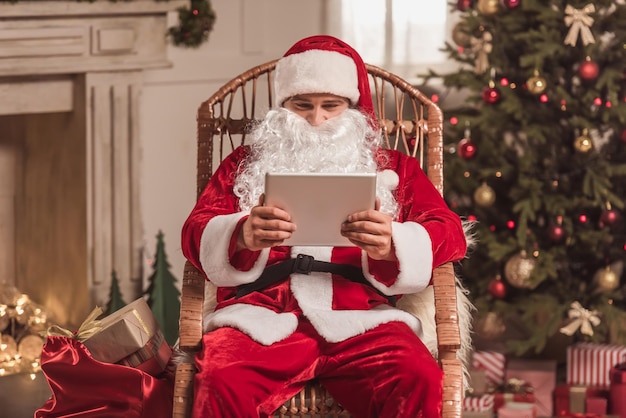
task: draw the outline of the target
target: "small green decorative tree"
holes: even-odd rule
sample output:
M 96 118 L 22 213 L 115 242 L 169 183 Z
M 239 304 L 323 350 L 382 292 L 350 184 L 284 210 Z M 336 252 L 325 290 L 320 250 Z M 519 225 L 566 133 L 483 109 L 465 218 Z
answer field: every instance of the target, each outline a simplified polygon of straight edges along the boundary
M 126 305 L 126 303 L 123 299 L 120 291 L 118 279 L 115 270 L 113 270 L 111 275 L 112 279 L 110 292 L 109 297 L 109 301 L 104 311 L 103 316 L 107 316 L 113 313 Z
M 152 266 L 154 270 L 152 274 L 148 279 L 150 284 L 146 292 L 149 298 L 147 302 L 160 326 L 166 340 L 170 345 L 174 345 L 178 337 L 179 329 L 180 299 L 180 292 L 176 286 L 176 278 L 169 270 L 170 264 L 168 263 L 163 240 L 163 234 L 160 230 L 157 236 L 157 245 L 155 257 Z

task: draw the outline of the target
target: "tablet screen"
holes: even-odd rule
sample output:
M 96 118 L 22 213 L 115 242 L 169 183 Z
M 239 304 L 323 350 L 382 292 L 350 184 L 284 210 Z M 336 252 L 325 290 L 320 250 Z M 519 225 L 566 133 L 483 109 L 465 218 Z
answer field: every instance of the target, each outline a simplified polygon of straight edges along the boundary
M 297 225 L 297 229 L 289 240 L 285 241 L 284 245 L 321 246 L 354 246 L 340 234 L 341 225 L 348 215 L 357 212 L 374 208 L 376 196 L 376 173 L 291 173 L 287 174 L 267 173 L 265 181 L 265 204 L 279 207 L 290 213 L 293 221 Z

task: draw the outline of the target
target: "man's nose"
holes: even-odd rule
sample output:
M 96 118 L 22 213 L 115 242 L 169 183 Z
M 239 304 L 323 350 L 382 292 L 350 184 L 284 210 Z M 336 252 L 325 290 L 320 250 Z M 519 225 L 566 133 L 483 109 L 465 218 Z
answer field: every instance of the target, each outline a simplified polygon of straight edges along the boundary
M 323 109 L 319 108 L 314 108 L 309 112 L 307 120 L 311 126 L 318 126 L 320 125 L 327 119 L 326 114 Z

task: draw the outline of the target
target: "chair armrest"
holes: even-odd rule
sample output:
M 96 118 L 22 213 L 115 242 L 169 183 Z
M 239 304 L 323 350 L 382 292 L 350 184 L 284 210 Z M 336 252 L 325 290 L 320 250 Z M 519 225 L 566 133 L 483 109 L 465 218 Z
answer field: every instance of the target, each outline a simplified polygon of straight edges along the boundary
M 203 317 L 204 291 L 206 279 L 203 274 L 193 265 L 188 260 L 185 264 L 182 282 L 181 299 L 181 305 L 179 325 L 179 348 L 183 351 L 189 353 L 196 353 L 200 348 L 203 331 L 202 327 Z
M 438 267 L 433 271 L 433 287 L 435 302 L 435 317 L 438 345 L 438 358 L 444 374 L 443 385 L 443 393 L 442 416 L 448 418 L 461 418 L 462 414 L 463 382 L 463 366 L 461 360 L 457 358 L 457 352 L 461 346 L 461 340 L 457 302 L 457 284 L 453 264 L 450 262 Z
M 438 343 L 438 355 L 440 359 L 457 359 L 457 352 L 461 346 L 461 340 L 457 305 L 456 280 L 452 263 L 448 262 L 436 268 L 433 272 L 433 287 L 435 302 L 435 319 Z

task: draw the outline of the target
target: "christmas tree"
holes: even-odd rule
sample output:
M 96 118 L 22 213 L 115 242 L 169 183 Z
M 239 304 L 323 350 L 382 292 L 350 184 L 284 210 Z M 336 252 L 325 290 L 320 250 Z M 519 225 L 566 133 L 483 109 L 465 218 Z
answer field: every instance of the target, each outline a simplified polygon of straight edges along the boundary
M 535 0 L 460 0 L 450 4 L 460 19 L 452 31 L 452 42 L 444 46 L 450 58 L 459 64 L 459 70 L 443 75 L 431 71 L 425 79 L 442 79 L 446 93 L 464 97 L 462 104 L 445 107 L 445 197 L 449 205 L 464 218 L 476 220 L 477 248 L 463 264 L 461 273 L 478 310 L 475 326 L 478 334 L 502 344 L 509 353 L 520 356 L 536 356 L 554 338 L 626 344 L 626 286 L 622 283 L 626 248 L 624 205 L 626 188 L 626 6 L 623 1 Z
M 160 326 L 166 340 L 170 345 L 174 345 L 178 337 L 179 327 L 180 303 L 180 292 L 176 286 L 176 277 L 169 271 L 170 265 L 167 260 L 163 238 L 163 234 L 160 230 L 157 236 L 157 246 L 153 266 L 154 271 L 148 279 L 150 284 L 146 292 L 149 297 L 147 302 Z
M 123 299 L 119 286 L 119 282 L 115 271 L 112 271 L 111 280 L 111 285 L 109 297 L 109 301 L 102 315 L 100 316 L 104 317 L 109 315 L 115 312 L 126 305 L 126 303 Z

